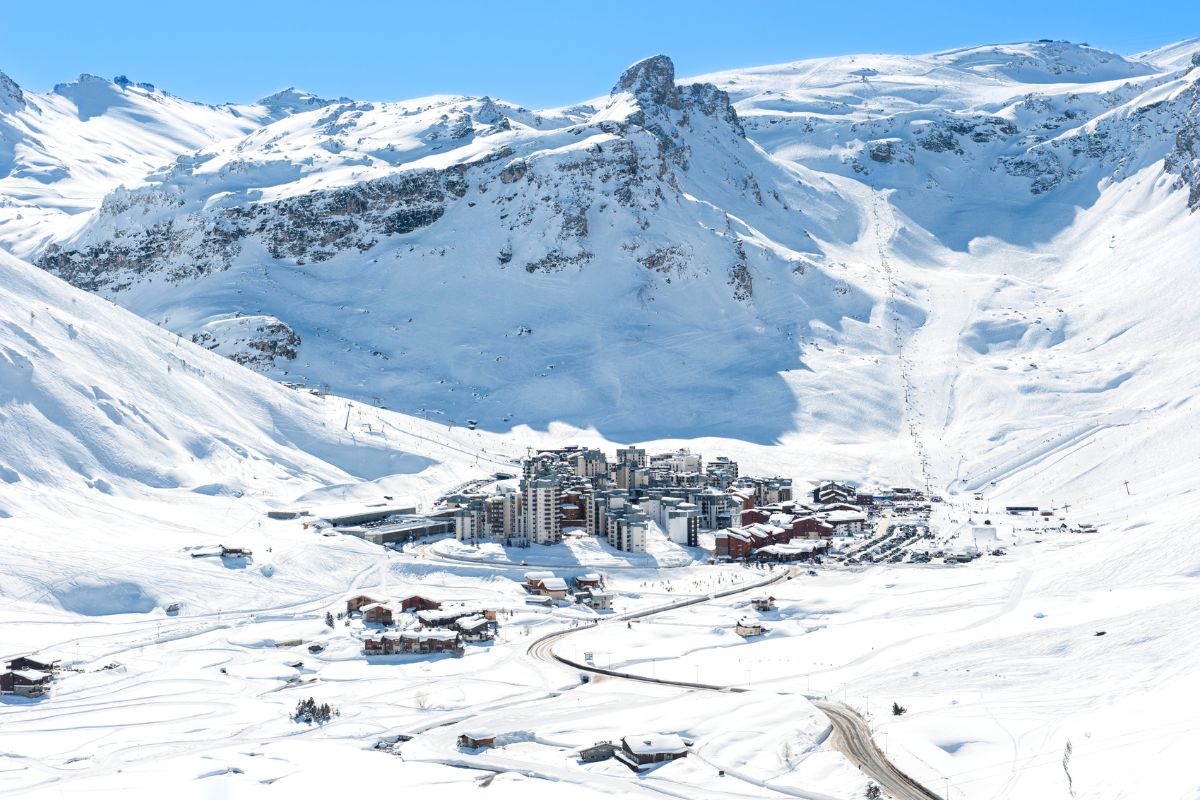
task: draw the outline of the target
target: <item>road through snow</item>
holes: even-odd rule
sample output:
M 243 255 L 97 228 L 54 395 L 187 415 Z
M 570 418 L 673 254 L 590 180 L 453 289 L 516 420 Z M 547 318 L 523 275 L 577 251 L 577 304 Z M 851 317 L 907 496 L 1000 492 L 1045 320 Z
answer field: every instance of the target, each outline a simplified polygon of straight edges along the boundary
M 812 704 L 826 714 L 832 726 L 831 745 L 882 787 L 896 800 L 941 800 L 940 796 L 920 784 L 893 765 L 874 742 L 868 725 L 853 709 L 838 703 L 814 700 Z M 700 689 L 723 692 L 747 692 L 744 688 L 644 676 L 582 664 L 554 654 L 554 645 L 568 635 L 594 626 L 599 623 L 554 633 L 540 638 L 531 644 L 527 652 L 532 658 L 551 663 L 557 663 L 586 672 L 634 681 L 692 689 Z M 610 620 L 614 622 L 647 617 L 688 606 L 702 604 L 718 598 L 739 594 L 792 578 L 794 573 L 790 569 L 783 574 L 758 582 L 656 608 L 619 616 Z M 795 793 L 801 798 L 809 795 Z

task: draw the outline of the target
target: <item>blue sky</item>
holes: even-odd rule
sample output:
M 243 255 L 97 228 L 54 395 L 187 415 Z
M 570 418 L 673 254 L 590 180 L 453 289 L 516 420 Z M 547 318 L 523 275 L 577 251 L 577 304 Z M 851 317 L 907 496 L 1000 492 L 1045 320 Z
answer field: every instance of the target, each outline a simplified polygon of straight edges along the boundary
M 208 102 L 250 101 L 292 84 L 323 95 L 385 101 L 436 93 L 488 94 L 536 107 L 565 104 L 605 93 L 626 64 L 662 51 L 674 59 L 681 76 L 721 69 L 856 52 L 919 53 L 965 45 L 1046 38 L 1071 39 L 1128 54 L 1200 34 L 1200 2 L 1029 2 L 1022 0 L 999 3 L 824 0 L 820 2 L 624 0 L 596 2 L 377 2 L 373 0 L 328 0 L 324 2 L 257 0 L 78 2 L 11 0 L 0 16 L 0 69 L 28 88 L 44 91 L 83 72 L 155 83 L 179 96 Z

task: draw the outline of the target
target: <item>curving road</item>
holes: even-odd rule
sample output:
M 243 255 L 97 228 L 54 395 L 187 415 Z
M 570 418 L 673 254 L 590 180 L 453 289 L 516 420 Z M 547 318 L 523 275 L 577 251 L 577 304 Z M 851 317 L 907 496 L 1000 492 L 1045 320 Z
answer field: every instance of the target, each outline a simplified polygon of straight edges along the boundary
M 830 745 L 877 783 L 895 800 L 943 800 L 940 796 L 910 777 L 890 762 L 874 741 L 866 721 L 854 710 L 844 704 L 812 699 L 813 704 L 829 718 L 832 728 Z M 542 661 L 559 664 L 585 672 L 646 683 L 725 692 L 746 692 L 746 688 L 655 678 L 582 664 L 558 655 L 553 651 L 556 643 L 569 635 L 602 623 L 590 623 L 583 626 L 546 635 L 533 642 L 527 650 L 528 656 Z M 784 574 L 762 581 L 650 609 L 609 618 L 606 622 L 642 618 L 719 598 L 741 593 L 792 578 L 794 574 L 790 568 Z
M 939 796 L 910 777 L 892 764 L 880 750 L 874 741 L 867 723 L 857 712 L 845 705 L 826 701 L 812 700 L 813 704 L 829 718 L 833 727 L 830 744 L 882 787 L 896 800 L 942 800 Z

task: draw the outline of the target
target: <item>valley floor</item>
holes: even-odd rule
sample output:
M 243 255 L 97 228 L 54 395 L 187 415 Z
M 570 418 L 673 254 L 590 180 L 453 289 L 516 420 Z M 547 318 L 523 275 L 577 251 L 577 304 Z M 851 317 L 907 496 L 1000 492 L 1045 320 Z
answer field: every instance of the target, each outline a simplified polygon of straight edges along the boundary
M 182 797 L 302 797 L 391 786 L 462 793 L 486 788 L 490 797 L 547 796 L 567 785 L 576 796 L 861 798 L 868 780 L 828 744 L 829 723 L 806 697 L 843 700 L 863 713 L 894 763 L 945 797 L 981 798 L 1177 796 L 1190 779 L 1169 764 L 1186 763 L 1200 730 L 1189 710 L 1200 697 L 1182 657 L 1200 641 L 1200 609 L 1187 580 L 1135 586 L 1080 580 L 1096 562 L 1115 557 L 1137 532 L 1004 534 L 1010 554 L 959 566 L 905 564 L 819 571 L 769 586 L 778 609 L 754 613 L 746 592 L 634 621 L 615 621 L 572 634 L 554 645 L 556 653 L 582 663 L 655 677 L 746 688 L 735 694 L 636 684 L 609 677 L 583 682 L 577 671 L 533 659 L 525 652 L 539 635 L 588 623 L 598 614 L 584 608 L 527 608 L 518 565 L 453 562 L 388 551 L 347 537 L 321 537 L 291 521 L 266 523 L 255 545 L 272 551 L 244 569 L 158 542 L 119 579 L 45 581 L 59 603 L 87 608 L 92 616 L 11 600 L 0 611 L 5 653 L 52 652 L 68 666 L 46 699 L 0 699 L 0 796 L 139 796 L 165 790 Z M 499 640 L 467 647 L 466 656 L 363 657 L 352 627 L 324 622 L 350 592 L 396 595 L 416 590 L 502 608 Z M 611 616 L 710 594 L 769 574 L 734 566 L 616 567 L 602 569 L 618 599 Z M 637 777 L 613 760 L 585 766 L 575 756 L 580 747 L 648 732 L 678 732 L 693 743 L 689 757 Z M 297 702 L 311 696 L 340 714 L 323 726 L 291 720 Z M 170 574 L 199 590 L 175 616 L 164 613 Z M 457 747 L 459 734 L 480 728 L 498 736 L 496 746 L 478 751 Z M 956 497 L 933 522 L 940 530 L 978 509 Z M 742 617 L 761 618 L 767 635 L 743 640 L 731 628 Z M 112 547 L 111 537 L 73 541 L 81 561 Z M 1069 780 L 1061 762 L 1070 741 Z M 908 710 L 893 717 L 892 702 Z

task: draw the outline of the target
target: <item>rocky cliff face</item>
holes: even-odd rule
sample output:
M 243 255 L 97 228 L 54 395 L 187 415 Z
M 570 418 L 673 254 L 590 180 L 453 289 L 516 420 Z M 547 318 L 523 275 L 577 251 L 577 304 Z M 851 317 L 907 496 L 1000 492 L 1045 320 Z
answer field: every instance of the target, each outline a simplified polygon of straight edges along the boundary
M 1167 110 L 1179 122 L 1173 147 L 1165 159 L 1165 169 L 1178 177 L 1176 186 L 1188 192 L 1189 208 L 1193 211 L 1200 210 L 1200 53 L 1193 56 L 1193 67 L 1190 74 L 1197 76 L 1190 86 L 1175 102 L 1174 108 Z
M 531 272 L 554 271 L 591 262 L 594 256 L 588 233 L 588 213 L 611 206 L 628 211 L 638 231 L 653 229 L 655 212 L 665 201 L 680 205 L 695 145 L 717 150 L 721 178 L 762 206 L 764 199 L 749 160 L 762 161 L 748 144 L 727 95 L 709 84 L 676 86 L 671 60 L 659 55 L 633 66 L 620 77 L 606 106 L 575 125 L 545 135 L 528 129 L 517 131 L 492 99 L 438 103 L 426 108 L 397 110 L 399 117 L 418 116 L 421 145 L 415 153 L 363 154 L 346 143 L 357 132 L 388 125 L 370 104 L 346 104 L 312 116 L 309 142 L 266 130 L 232 146 L 182 158 L 139 190 L 119 190 L 105 199 L 98 218 L 79 238 L 47 247 L 37 263 L 76 284 L 92 290 L 121 291 L 145 276 L 159 275 L 175 283 L 230 268 L 250 240 L 272 257 L 302 263 L 325 261 L 344 251 L 368 252 L 383 238 L 411 233 L 438 222 L 451 205 L 479 203 L 464 197 L 489 193 L 507 234 L 549 226 L 556 231 L 553 244 L 528 249 L 519 265 Z M 320 148 L 343 163 L 370 166 L 369 160 L 396 161 L 399 169 L 373 169 L 352 183 L 306 190 L 302 182 L 310 159 L 289 154 L 287 146 Z M 632 239 L 621 246 L 635 260 L 663 260 Z M 278 200 L 263 198 L 282 170 L 292 180 Z M 420 157 L 450 150 L 454 156 L 423 169 Z M 495 257 L 504 266 L 514 258 L 508 235 Z M 776 180 L 793 182 L 772 165 Z M 673 245 L 678 255 L 689 248 Z

